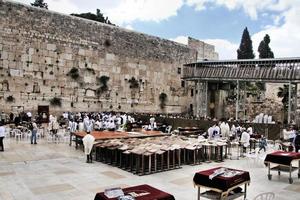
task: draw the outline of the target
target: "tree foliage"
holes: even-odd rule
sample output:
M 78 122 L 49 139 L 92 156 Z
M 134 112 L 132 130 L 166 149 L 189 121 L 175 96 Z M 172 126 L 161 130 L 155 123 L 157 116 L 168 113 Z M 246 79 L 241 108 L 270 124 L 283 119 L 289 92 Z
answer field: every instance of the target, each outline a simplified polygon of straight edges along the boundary
M 267 33 L 264 38 L 260 43 L 258 49 L 259 54 L 259 58 L 274 58 L 274 54 L 269 46 L 270 41 L 271 41 L 269 36 Z
M 31 3 L 32 6 L 38 7 L 46 9 L 48 9 L 48 4 L 43 1 L 45 0 L 35 0 L 34 3 Z
M 281 98 L 283 99 L 281 100 L 285 111 L 288 109 L 289 91 L 289 85 L 285 84 L 284 83 L 283 87 L 279 87 L 277 94 L 278 97 Z M 291 89 L 292 95 L 293 93 L 295 90 L 295 89 L 293 86 Z
M 99 9 L 97 9 L 96 12 L 96 14 L 90 13 L 91 12 L 86 13 L 76 14 L 74 13 L 70 15 L 74 16 L 79 17 L 92 20 L 94 21 L 98 21 L 99 22 L 108 24 L 113 25 L 109 19 L 103 15 Z
M 240 59 L 251 59 L 255 58 L 255 55 L 253 51 L 252 41 L 248 31 L 247 27 L 246 27 L 243 32 L 243 33 L 240 45 L 238 50 L 237 51 L 237 58 Z

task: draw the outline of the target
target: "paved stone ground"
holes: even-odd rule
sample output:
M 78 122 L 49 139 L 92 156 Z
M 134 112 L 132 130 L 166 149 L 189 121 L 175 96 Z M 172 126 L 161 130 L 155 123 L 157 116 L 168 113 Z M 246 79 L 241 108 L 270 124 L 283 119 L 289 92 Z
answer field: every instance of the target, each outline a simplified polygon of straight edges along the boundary
M 218 166 L 224 166 L 246 170 L 250 172 L 251 179 L 251 183 L 248 189 L 248 199 L 251 199 L 258 194 L 264 192 L 274 192 L 279 200 L 295 200 L 300 198 L 300 181 L 297 177 L 297 173 L 293 173 L 294 181 L 293 185 L 288 183 L 288 174 L 283 173 L 280 178 L 274 173 L 272 182 L 267 180 L 267 169 L 263 164 L 262 160 L 253 160 L 246 158 L 239 160 L 227 160 L 223 163 L 206 163 L 195 166 L 184 166 L 180 169 L 146 176 L 137 176 L 112 166 L 96 162 L 89 164 L 85 163 L 85 157 L 81 150 L 75 150 L 74 146 L 70 147 L 67 143 L 49 143 L 45 140 L 39 140 L 37 145 L 31 145 L 28 140 L 17 141 L 13 138 L 5 138 L 5 152 L 0 152 L 0 200 L 92 200 L 97 192 L 103 191 L 104 189 L 117 186 L 126 187 L 146 183 L 172 194 L 175 196 L 176 200 L 191 200 L 196 199 L 197 190 L 193 186 L 192 178 L 195 172 L 200 170 L 207 169 Z

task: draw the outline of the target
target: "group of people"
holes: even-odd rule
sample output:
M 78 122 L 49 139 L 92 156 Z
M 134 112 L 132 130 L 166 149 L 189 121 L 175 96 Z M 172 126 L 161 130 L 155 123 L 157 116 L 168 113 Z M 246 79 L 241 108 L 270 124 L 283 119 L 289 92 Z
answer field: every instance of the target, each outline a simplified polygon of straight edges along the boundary
M 123 127 L 128 123 L 134 123 L 135 119 L 129 115 L 125 114 L 103 113 L 105 112 L 101 113 L 78 113 L 75 115 L 66 115 L 63 117 L 67 117 L 68 121 L 68 127 L 71 132 L 75 132 L 76 130 L 81 131 L 90 132 L 94 130 L 99 131 L 106 130 L 110 131 L 114 131 Z
M 226 121 L 221 121 L 218 123 L 214 123 L 213 126 L 209 127 L 205 136 L 210 140 L 222 138 L 227 138 L 231 141 L 236 140 L 240 142 L 240 143 L 243 147 L 243 152 L 246 153 L 246 149 L 250 146 L 250 139 L 252 134 L 253 136 L 253 129 L 251 126 L 245 127 L 243 127 L 238 124 L 236 125 L 234 124 L 230 127 L 229 123 Z M 259 140 L 259 152 L 262 150 L 266 151 L 267 141 L 263 134 Z

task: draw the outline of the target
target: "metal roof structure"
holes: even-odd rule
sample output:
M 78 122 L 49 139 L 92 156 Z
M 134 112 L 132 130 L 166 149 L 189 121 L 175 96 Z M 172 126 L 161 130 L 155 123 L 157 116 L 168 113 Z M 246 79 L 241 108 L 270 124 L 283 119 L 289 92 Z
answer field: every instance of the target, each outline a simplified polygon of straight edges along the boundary
M 300 57 L 295 58 L 287 58 L 265 59 L 255 59 L 233 60 L 202 61 L 200 62 L 185 64 L 183 70 L 183 74 L 182 79 L 186 80 L 227 81 L 249 81 L 253 82 L 257 81 L 268 82 L 281 82 L 300 83 Z

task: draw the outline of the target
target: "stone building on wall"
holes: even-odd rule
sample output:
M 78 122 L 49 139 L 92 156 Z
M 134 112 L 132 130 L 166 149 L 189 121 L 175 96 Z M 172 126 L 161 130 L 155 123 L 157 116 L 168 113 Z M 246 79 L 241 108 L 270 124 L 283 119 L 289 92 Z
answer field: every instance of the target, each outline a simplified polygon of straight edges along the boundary
M 191 97 L 189 85 L 180 79 L 183 64 L 197 61 L 203 59 L 218 59 L 218 55 L 215 51 L 213 46 L 197 40 L 190 38 L 187 46 L 175 42 L 109 25 L 33 7 L 4 0 L 0 0 L 0 104 L 3 111 L 8 112 L 18 110 L 31 111 L 35 112 L 39 107 L 45 109 L 49 106 L 50 112 L 69 111 L 102 111 L 109 110 L 133 112 L 158 112 L 177 113 L 186 112 L 190 107 L 193 97 Z M 99 78 L 105 76 L 109 77 L 106 90 L 99 93 Z M 161 109 L 159 97 L 161 93 L 167 94 L 166 106 Z M 61 100 L 61 107 L 49 105 L 54 96 Z M 133 78 L 136 83 L 137 87 L 129 87 Z M 77 76 L 72 76 L 69 72 L 75 72 Z

